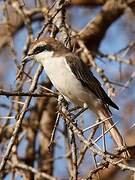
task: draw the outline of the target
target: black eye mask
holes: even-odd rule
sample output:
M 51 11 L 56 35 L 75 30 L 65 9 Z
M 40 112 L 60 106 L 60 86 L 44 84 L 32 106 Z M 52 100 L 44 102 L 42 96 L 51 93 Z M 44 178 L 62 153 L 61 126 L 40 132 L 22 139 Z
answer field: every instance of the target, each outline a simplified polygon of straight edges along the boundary
M 53 51 L 53 49 L 51 45 L 47 44 L 45 45 L 41 45 L 35 48 L 32 54 L 36 54 L 40 53 L 44 51 Z

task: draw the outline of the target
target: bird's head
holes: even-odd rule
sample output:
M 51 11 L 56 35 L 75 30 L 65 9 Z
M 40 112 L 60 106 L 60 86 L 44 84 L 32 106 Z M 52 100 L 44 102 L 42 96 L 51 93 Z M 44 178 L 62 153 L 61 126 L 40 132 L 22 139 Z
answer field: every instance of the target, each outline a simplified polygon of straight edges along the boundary
M 63 44 L 53 38 L 43 38 L 38 40 L 37 40 L 32 43 L 29 49 L 27 54 L 24 58 L 23 61 L 26 62 L 29 60 L 34 60 L 41 63 L 47 59 L 51 59 L 51 57 L 55 57 L 56 55 L 56 57 L 61 56 L 66 53 L 70 51 L 65 47 L 64 46 Z

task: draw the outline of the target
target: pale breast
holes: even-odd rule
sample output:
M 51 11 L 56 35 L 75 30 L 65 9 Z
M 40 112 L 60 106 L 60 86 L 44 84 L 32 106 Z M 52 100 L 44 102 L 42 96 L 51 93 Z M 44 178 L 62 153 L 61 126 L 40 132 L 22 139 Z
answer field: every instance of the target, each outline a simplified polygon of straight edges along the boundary
M 96 99 L 90 91 L 86 89 L 85 88 L 81 83 L 75 76 L 72 72 L 70 68 L 65 59 L 62 57 L 57 58 L 55 57 L 42 62 L 46 73 L 57 90 L 61 92 L 64 96 L 68 97 L 71 101 L 83 107 L 84 103 L 91 105 L 90 106 L 95 102 L 96 104 Z
M 44 68 L 48 76 L 52 82 L 55 87 L 64 95 L 70 98 L 73 96 L 76 96 L 78 91 L 77 90 L 77 89 L 81 89 L 82 87 L 81 83 L 78 81 L 70 69 L 67 63 L 66 64 L 66 60 L 62 58 L 52 58 L 45 61 L 43 63 Z
M 73 86 L 78 85 L 76 86 L 80 85 L 78 80 L 76 80 L 75 76 L 73 74 L 67 64 L 65 59 L 63 59 L 63 57 L 61 58 L 52 58 L 43 62 L 44 68 L 48 76 L 52 82 L 55 87 L 59 90 L 64 92 L 70 90 L 68 91 L 72 91 L 75 87 Z

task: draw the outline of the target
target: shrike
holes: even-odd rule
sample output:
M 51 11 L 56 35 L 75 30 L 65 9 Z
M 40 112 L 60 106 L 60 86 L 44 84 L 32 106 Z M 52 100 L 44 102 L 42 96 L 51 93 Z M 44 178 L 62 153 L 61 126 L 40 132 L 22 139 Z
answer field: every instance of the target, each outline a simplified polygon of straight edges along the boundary
M 63 44 L 56 40 L 52 38 L 43 38 L 32 43 L 27 55 L 24 59 L 25 62 L 28 59 L 32 59 L 42 64 L 46 73 L 50 79 L 55 88 L 62 94 L 69 99 L 75 104 L 84 107 L 86 104 L 90 110 L 91 109 L 101 120 L 108 119 L 105 123 L 106 129 L 110 128 L 113 124 L 111 117 L 111 113 L 109 107 L 110 106 L 118 110 L 118 106 L 110 99 L 104 90 L 101 86 L 100 82 L 95 78 L 93 74 L 84 63 L 81 59 L 64 46 Z M 110 131 L 111 136 L 119 147 L 124 146 L 123 140 L 117 128 L 113 127 Z

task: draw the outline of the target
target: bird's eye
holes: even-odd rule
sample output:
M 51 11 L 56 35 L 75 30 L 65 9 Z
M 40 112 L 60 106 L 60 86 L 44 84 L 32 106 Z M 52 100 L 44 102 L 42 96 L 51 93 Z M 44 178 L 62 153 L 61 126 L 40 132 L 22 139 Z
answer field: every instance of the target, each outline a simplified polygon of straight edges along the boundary
M 40 53 L 44 51 L 52 51 L 53 49 L 51 45 L 47 44 L 45 45 L 41 45 L 35 48 L 32 54 L 36 54 Z

